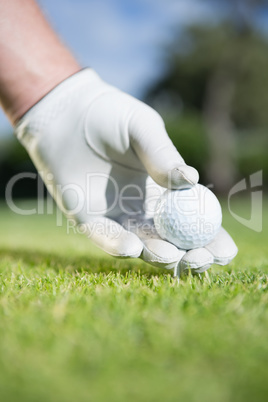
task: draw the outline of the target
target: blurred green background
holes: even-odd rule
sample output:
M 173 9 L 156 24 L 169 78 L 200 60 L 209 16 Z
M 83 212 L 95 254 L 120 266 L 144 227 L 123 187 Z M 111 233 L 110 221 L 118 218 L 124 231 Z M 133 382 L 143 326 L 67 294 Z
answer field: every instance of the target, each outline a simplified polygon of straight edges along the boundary
M 149 89 L 146 98 L 165 118 L 167 130 L 174 143 L 188 163 L 196 167 L 201 175 L 201 179 L 205 184 L 212 183 L 217 192 L 226 193 L 235 181 L 258 170 L 267 172 L 268 164 L 267 153 L 268 137 L 267 133 L 268 125 L 268 74 L 268 39 L 238 13 L 235 19 L 223 22 L 215 26 L 191 26 L 171 44 L 166 53 L 168 69 L 161 79 Z M 267 187 L 267 176 L 265 175 L 265 183 Z

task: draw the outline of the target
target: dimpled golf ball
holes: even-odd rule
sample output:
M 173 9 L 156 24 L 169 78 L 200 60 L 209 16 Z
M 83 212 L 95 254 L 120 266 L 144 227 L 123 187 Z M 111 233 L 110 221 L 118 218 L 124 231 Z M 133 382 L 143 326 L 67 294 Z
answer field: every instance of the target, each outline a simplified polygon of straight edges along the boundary
M 166 240 L 181 249 L 188 250 L 206 246 L 214 239 L 220 228 L 222 220 L 222 213 L 220 203 L 214 194 L 206 187 L 198 184 L 189 189 L 177 190 L 166 190 L 157 201 L 154 216 L 154 221 L 155 227 L 159 235 L 162 239 Z

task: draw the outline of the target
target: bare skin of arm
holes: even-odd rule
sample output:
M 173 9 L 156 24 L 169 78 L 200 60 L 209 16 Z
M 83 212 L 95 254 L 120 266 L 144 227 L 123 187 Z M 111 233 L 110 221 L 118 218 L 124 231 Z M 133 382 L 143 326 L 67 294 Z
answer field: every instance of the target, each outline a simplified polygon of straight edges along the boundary
M 66 78 L 79 71 L 81 67 L 66 47 L 61 42 L 44 17 L 38 6 L 34 0 L 0 0 L 0 103 L 11 123 L 15 124 L 21 116 L 52 89 Z

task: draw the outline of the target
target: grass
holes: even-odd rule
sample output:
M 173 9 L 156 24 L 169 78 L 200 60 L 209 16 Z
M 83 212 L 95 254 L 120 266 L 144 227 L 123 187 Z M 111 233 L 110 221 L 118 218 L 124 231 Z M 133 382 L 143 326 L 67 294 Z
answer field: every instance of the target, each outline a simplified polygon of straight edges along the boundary
M 114 260 L 91 246 L 83 236 L 72 234 L 66 235 L 66 221 L 62 227 L 55 227 L 55 215 L 25 216 L 13 215 L 4 204 L 0 209 L 0 401 L 53 401 L 57 402 L 86 401 L 197 401 L 263 401 L 267 399 L 268 348 L 267 335 L 268 311 L 268 218 L 268 204 L 266 200 L 263 219 L 265 226 L 262 233 L 255 233 L 237 223 L 225 209 L 225 225 L 236 240 L 240 251 L 233 263 L 226 267 L 213 266 L 208 275 L 200 279 L 189 277 L 178 285 L 169 272 L 151 267 L 138 260 Z M 246 204 L 238 202 L 240 213 L 246 213 Z

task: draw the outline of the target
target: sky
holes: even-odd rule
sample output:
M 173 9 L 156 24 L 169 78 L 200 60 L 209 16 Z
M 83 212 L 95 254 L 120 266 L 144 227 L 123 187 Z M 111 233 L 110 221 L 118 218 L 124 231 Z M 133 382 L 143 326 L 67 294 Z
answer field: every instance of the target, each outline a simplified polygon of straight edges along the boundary
M 174 27 L 178 28 L 196 21 L 213 18 L 211 7 L 198 0 L 56 0 L 38 0 L 40 5 L 48 20 L 64 42 L 71 50 L 82 65 L 94 68 L 103 79 L 136 97 L 141 97 L 144 91 L 161 73 L 163 66 L 161 59 L 161 47 L 171 40 Z M 0 134 L 10 133 L 12 129 L 2 111 L 0 109 Z
M 51 0 L 37 0 L 48 20 L 64 42 L 71 50 L 83 67 L 88 66 L 93 67 L 104 80 L 136 97 L 141 98 L 146 88 L 160 76 L 164 67 L 161 48 L 170 42 L 175 30 L 182 29 L 186 26 L 195 22 L 213 22 L 224 15 L 224 8 L 215 10 L 209 1 L 203 0 Z M 12 132 L 11 126 L 0 109 L 0 136 Z M 267 27 L 267 19 L 260 15 L 261 22 Z

